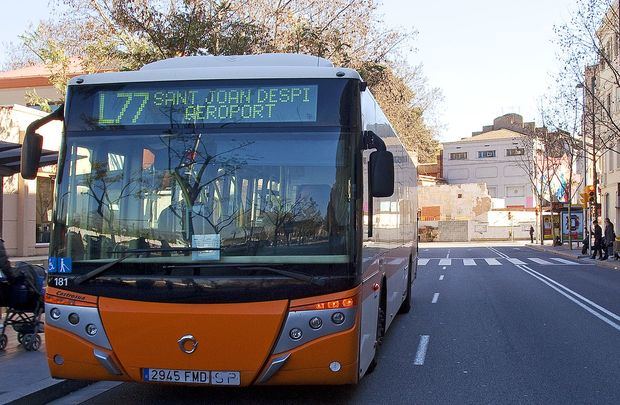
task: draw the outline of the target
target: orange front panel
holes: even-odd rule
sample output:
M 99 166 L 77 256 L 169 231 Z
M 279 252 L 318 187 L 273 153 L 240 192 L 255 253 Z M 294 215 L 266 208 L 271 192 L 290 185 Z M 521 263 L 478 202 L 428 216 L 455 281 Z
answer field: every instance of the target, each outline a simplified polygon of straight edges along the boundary
M 123 379 L 128 380 L 128 378 L 123 376 L 117 377 L 109 373 L 96 359 L 93 353 L 94 346 L 78 337 L 63 330 L 46 325 L 45 328 L 45 337 L 46 341 L 48 362 L 52 377 L 56 378 L 90 380 L 112 380 Z M 54 356 L 61 355 L 63 359 L 63 364 L 59 365 L 54 362 Z M 111 352 L 98 348 L 101 351 L 109 354 Z
M 357 368 L 358 362 L 359 339 L 358 319 L 353 329 L 337 334 L 323 337 L 291 351 L 291 355 L 285 365 L 265 384 L 272 385 L 335 384 L 353 384 L 357 382 L 358 372 Z M 333 362 L 341 363 L 341 370 L 337 372 L 330 371 L 329 365 Z
M 102 321 L 112 347 L 121 364 L 134 379 L 141 380 L 140 368 L 166 368 L 173 369 L 242 371 L 241 384 L 246 386 L 254 379 L 271 353 L 272 348 L 277 338 L 288 307 L 288 300 L 254 303 L 216 304 L 177 304 L 140 302 L 101 298 L 99 304 Z M 190 355 L 181 351 L 177 342 L 182 335 L 192 334 L 198 342 L 197 350 Z

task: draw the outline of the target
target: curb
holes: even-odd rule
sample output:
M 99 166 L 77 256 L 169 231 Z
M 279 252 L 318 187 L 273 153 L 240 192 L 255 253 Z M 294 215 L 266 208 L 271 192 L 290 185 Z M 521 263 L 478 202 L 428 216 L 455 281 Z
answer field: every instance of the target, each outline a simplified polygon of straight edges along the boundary
M 78 390 L 91 384 L 91 381 L 53 379 L 50 377 L 37 384 L 34 384 L 27 388 L 10 392 L 0 396 L 0 403 L 20 405 L 25 404 L 45 404 L 65 396 L 74 391 Z
M 561 250 L 555 250 L 555 249 L 543 246 L 544 247 L 533 245 L 525 245 L 525 247 L 538 251 L 547 253 L 551 253 L 571 259 L 575 260 L 582 261 L 583 257 L 582 255 L 577 256 L 565 252 Z M 615 262 L 600 261 L 596 261 L 591 263 L 589 262 L 587 263 L 600 267 L 602 267 L 614 270 L 620 270 L 620 262 L 614 261 Z

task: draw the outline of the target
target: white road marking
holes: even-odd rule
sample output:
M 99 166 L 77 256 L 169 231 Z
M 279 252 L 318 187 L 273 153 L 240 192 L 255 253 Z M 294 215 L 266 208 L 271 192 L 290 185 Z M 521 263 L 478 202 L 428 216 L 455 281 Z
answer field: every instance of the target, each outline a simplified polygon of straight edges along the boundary
M 420 258 L 419 260 L 418 258 L 418 264 L 419 266 L 423 266 L 427 265 L 430 260 L 431 259 L 424 259 Z
M 512 264 L 519 265 L 525 265 L 526 263 L 516 258 L 508 258 L 506 259 L 512 263 Z
M 446 266 L 442 267 L 443 270 L 447 269 L 446 268 Z
M 496 259 L 492 258 L 486 258 L 485 261 L 489 264 L 487 265 L 493 266 L 497 266 L 502 264 Z
M 552 263 L 540 258 L 528 258 L 528 260 L 532 261 L 538 264 L 545 265 L 551 265 Z
M 551 260 L 554 260 L 560 263 L 566 264 L 577 265 L 578 263 L 568 260 L 561 258 L 551 258 Z
M 446 259 L 442 259 L 439 261 L 439 265 L 442 266 L 450 266 L 451 264 L 451 259 L 447 258 Z
M 448 252 L 446 256 L 446 258 L 449 258 L 450 254 L 450 250 L 448 250 Z
M 444 278 L 444 275 L 440 275 L 439 279 L 441 282 Z
M 526 266 L 517 266 L 517 267 L 555 290 L 581 307 L 617 330 L 620 331 L 620 324 L 618 324 L 589 307 L 564 291 L 559 288 L 561 288 L 571 293 L 576 297 L 591 305 L 595 308 L 617 320 L 620 320 L 620 316 L 595 303 L 552 279 Z
M 437 303 L 439 297 L 439 293 L 435 292 L 437 293 L 434 293 L 432 301 L 433 305 L 435 303 Z
M 414 365 L 423 365 L 424 363 L 427 350 L 430 338 L 430 336 L 428 335 L 421 335 L 420 340 L 416 354 L 414 362 Z
M 476 262 L 472 259 L 463 259 L 463 262 L 465 266 L 476 266 Z

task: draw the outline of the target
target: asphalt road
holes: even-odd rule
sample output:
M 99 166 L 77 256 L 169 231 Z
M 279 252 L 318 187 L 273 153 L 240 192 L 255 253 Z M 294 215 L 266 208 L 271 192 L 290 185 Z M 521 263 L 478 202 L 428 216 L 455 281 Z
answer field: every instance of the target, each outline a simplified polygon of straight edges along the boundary
M 620 271 L 585 265 L 522 247 L 493 247 L 430 248 L 422 250 L 418 276 L 414 286 L 414 308 L 410 314 L 400 316 L 389 330 L 379 355 L 379 364 L 374 373 L 364 378 L 356 387 L 280 387 L 237 389 L 123 384 L 103 392 L 86 402 L 93 404 L 124 403 L 283 403 L 428 404 L 576 404 L 620 404 Z M 420 348 L 422 340 L 428 343 L 425 355 Z

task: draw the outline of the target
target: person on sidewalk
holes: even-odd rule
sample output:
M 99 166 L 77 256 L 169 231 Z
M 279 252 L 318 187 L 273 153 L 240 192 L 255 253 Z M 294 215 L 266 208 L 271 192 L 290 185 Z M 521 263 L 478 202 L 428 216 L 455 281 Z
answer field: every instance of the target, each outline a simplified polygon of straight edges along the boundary
M 535 231 L 532 225 L 531 225 L 529 230 L 530 238 L 532 245 L 534 242 L 534 235 Z
M 614 249 L 614 243 L 616 236 L 614 231 L 614 227 L 609 218 L 605 218 L 604 240 L 605 242 L 605 252 L 603 260 L 607 260 L 610 256 L 614 257 L 613 247 Z
M 7 255 L 5 246 L 4 245 L 4 241 L 0 236 L 0 273 L 4 278 L 8 272 L 6 271 L 11 269 L 11 267 L 10 262 Z M 3 309 L 1 305 L 0 306 L 0 320 L 2 319 Z
M 602 229 L 599 224 L 597 220 L 593 220 L 593 226 L 594 242 L 592 248 L 592 259 L 596 259 L 597 253 L 599 254 L 599 260 L 603 260 L 602 246 L 603 238 Z

